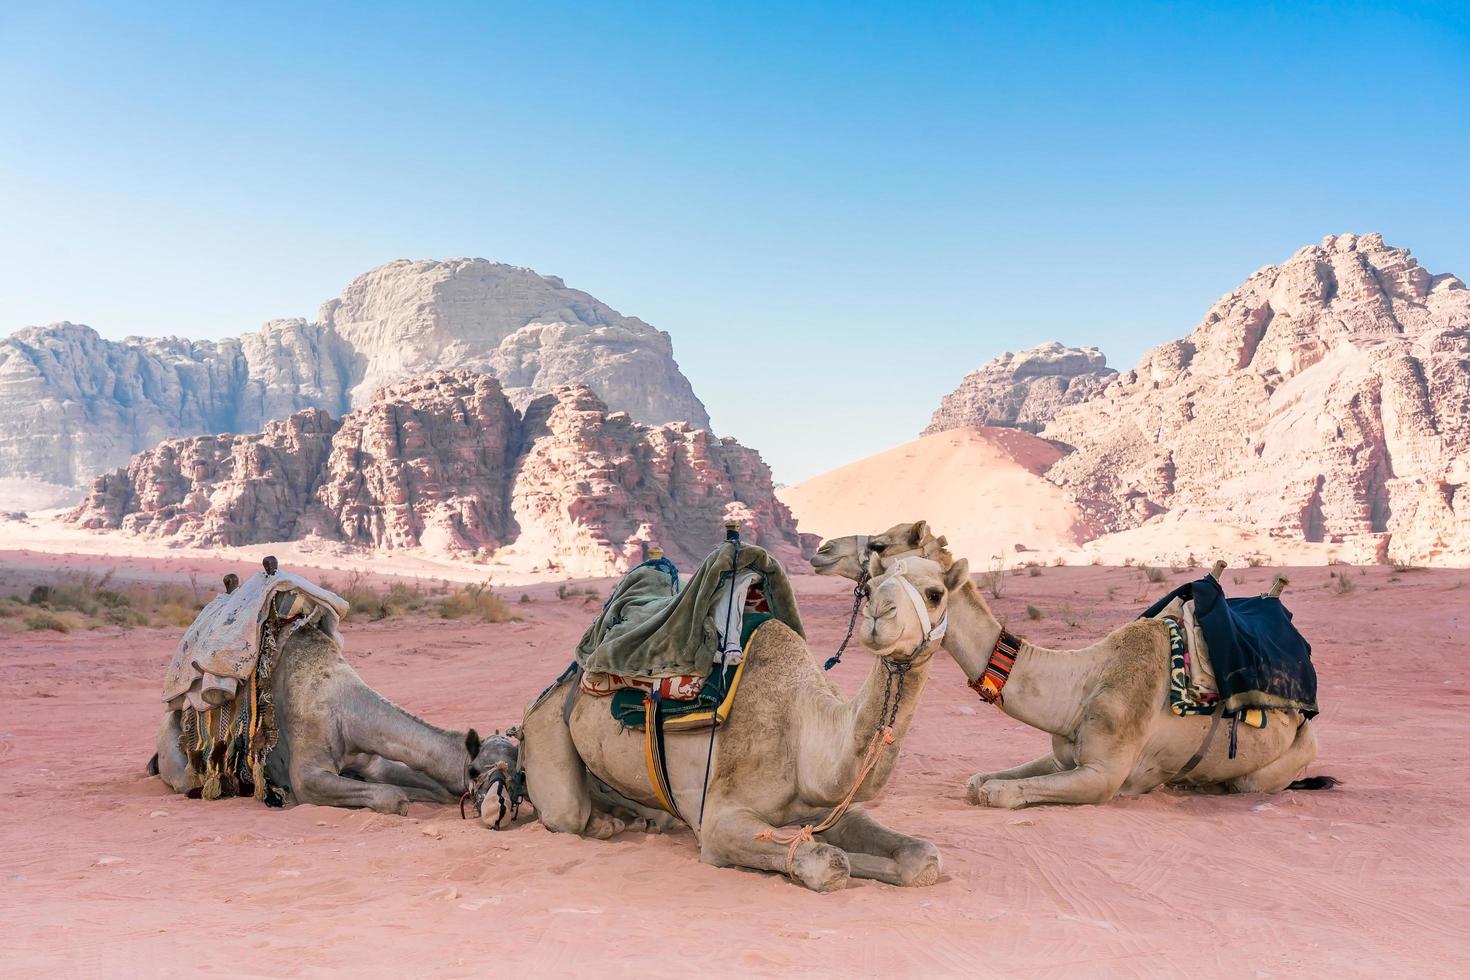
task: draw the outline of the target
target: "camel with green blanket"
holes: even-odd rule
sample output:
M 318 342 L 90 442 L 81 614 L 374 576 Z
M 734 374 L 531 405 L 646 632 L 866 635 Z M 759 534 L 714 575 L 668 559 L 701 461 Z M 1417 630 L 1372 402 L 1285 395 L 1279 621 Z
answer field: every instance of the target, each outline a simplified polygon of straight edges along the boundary
M 843 887 L 851 875 L 901 885 L 929 885 L 939 878 L 941 857 L 933 843 L 885 828 L 862 807 L 886 785 L 925 687 L 937 641 L 925 642 L 935 631 L 939 618 L 915 629 L 911 643 L 874 658 L 861 691 L 845 701 L 813 660 L 794 609 L 779 608 L 789 594 L 780 567 L 750 546 L 742 551 L 742 569 L 757 565 L 766 578 L 764 593 L 775 616 L 755 627 L 744 646 L 726 718 L 719 728 L 666 733 L 663 749 L 670 809 L 692 829 L 705 863 L 784 873 L 797 883 L 822 893 Z M 626 828 L 625 821 L 594 807 L 594 790 L 603 783 L 644 811 L 662 808 L 642 733 L 625 726 L 610 712 L 607 698 L 580 695 L 577 676 L 565 676 L 528 709 L 521 732 L 526 788 L 544 826 L 553 831 L 605 838 Z M 687 585 L 693 616 L 664 616 L 664 630 L 634 616 L 633 630 L 645 630 L 644 646 L 679 630 L 696 642 L 705 637 L 708 620 L 718 616 L 718 584 L 734 564 L 727 545 Z M 617 603 L 617 594 L 603 617 L 618 620 Z M 588 659 L 588 670 L 605 666 Z M 714 661 L 704 656 L 700 670 Z
M 1008 809 L 1043 803 L 1102 803 L 1119 794 L 1139 795 L 1165 783 L 1215 793 L 1276 792 L 1286 789 L 1323 789 L 1335 784 L 1333 777 L 1296 778 L 1316 756 L 1316 737 L 1304 713 L 1292 709 L 1270 711 L 1264 730 L 1241 726 L 1233 756 L 1226 737 L 1210 737 L 1218 715 L 1176 714 L 1169 706 L 1171 648 L 1169 629 L 1161 619 L 1136 620 L 1080 650 L 1050 650 L 1006 634 L 970 577 L 965 560 L 954 560 L 924 522 L 896 526 L 880 535 L 839 538 L 825 542 L 812 563 L 817 572 L 859 579 L 865 555 L 870 574 L 883 573 L 883 588 L 873 587 L 858 635 L 863 646 L 879 656 L 908 640 L 921 617 L 903 592 L 945 593 L 942 609 L 950 624 L 942 643 L 977 693 L 1014 718 L 1052 735 L 1052 751 L 1018 767 L 974 774 L 966 786 L 970 803 Z M 1007 674 L 987 673 L 990 665 L 1010 661 Z M 1013 646 L 1000 645 L 1003 634 Z

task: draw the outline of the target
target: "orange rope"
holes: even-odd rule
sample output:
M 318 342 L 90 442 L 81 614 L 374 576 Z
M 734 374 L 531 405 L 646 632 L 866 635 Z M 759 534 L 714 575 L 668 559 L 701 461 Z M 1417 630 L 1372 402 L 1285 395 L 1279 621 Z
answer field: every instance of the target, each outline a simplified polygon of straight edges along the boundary
M 806 824 L 795 830 L 785 830 L 769 829 L 756 834 L 755 839 L 789 845 L 785 865 L 787 876 L 793 875 L 795 853 L 801 844 L 812 840 L 815 834 L 827 830 L 842 818 L 852 803 L 860 787 L 876 764 L 884 746 L 893 743 L 892 728 L 884 726 L 875 732 L 865 752 L 865 757 L 853 786 L 839 804 L 818 825 Z

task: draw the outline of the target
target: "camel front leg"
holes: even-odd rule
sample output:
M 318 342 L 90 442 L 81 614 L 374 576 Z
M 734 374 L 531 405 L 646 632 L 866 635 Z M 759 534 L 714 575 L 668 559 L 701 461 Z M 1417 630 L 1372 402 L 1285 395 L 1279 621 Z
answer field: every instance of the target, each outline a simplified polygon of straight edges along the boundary
M 978 773 L 971 777 L 967 783 L 967 799 L 972 803 L 978 803 L 978 788 L 990 780 L 1015 780 L 1055 773 L 1063 771 L 1064 767 L 1053 753 L 1048 753 L 1030 762 L 1003 771 Z
M 185 794 L 203 785 L 201 779 L 190 769 L 187 755 L 180 744 L 181 734 L 179 711 L 170 711 L 164 715 L 155 745 L 158 758 L 158 775 L 176 793 Z
M 880 824 L 860 806 L 854 806 L 831 828 L 819 836 L 846 851 L 854 877 L 875 879 L 899 886 L 925 886 L 934 884 L 939 878 L 941 867 L 939 851 L 931 842 L 899 833 Z
M 410 800 L 405 791 L 397 787 L 351 779 L 328 769 L 306 765 L 298 766 L 293 762 L 291 780 L 292 795 L 298 803 L 355 808 L 365 808 L 388 814 L 407 815 Z
M 736 866 L 789 874 L 792 880 L 814 891 L 829 892 L 845 887 L 852 871 L 849 856 L 838 847 L 816 840 L 799 843 L 788 869 L 789 845 L 761 839 L 761 835 L 778 831 L 750 810 L 728 806 L 711 814 L 701 829 L 701 859 L 707 863 L 720 867 Z
M 1099 710 L 1085 720 L 1076 739 L 1076 768 L 1017 779 L 995 779 L 972 786 L 971 801 L 982 806 L 1012 809 L 1037 804 L 1097 804 L 1111 799 L 1123 785 L 1139 756 L 1146 739 L 1145 729 L 1126 712 L 1108 712 Z
M 526 716 L 521 735 L 527 795 L 531 801 L 543 826 L 553 833 L 572 833 L 599 839 L 606 839 L 626 829 L 623 821 L 607 811 L 594 808 L 589 773 L 577 750 L 562 712 L 565 694 L 564 684 Z
M 355 761 L 349 768 L 367 781 L 391 786 L 401 789 L 412 801 L 443 803 L 453 802 L 457 797 L 450 790 L 433 778 L 410 767 L 379 756 L 374 755 Z

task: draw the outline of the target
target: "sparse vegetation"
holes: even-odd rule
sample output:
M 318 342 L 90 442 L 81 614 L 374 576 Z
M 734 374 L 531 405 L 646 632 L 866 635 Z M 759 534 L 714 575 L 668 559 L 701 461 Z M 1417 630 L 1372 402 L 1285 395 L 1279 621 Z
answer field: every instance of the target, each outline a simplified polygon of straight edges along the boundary
M 1167 576 L 1163 568 L 1145 565 L 1141 565 L 1140 568 L 1147 582 L 1158 584 L 1163 583 L 1167 580 Z
M 1329 573 L 1329 580 L 1328 587 L 1335 595 L 1344 595 L 1353 592 L 1356 588 L 1357 582 L 1345 571 Z
M 1392 569 L 1397 573 L 1423 571 L 1424 567 L 1413 564 L 1409 559 L 1390 558 L 1389 563 Z
M 65 571 L 53 582 L 32 587 L 24 600 L 16 595 L 0 601 L 0 619 L 19 620 L 27 630 L 67 632 L 109 625 L 126 627 L 189 625 L 210 596 L 192 576 L 188 585 L 172 583 L 115 583 L 113 571 L 103 573 Z
M 350 604 L 349 617 L 364 617 L 373 621 L 396 618 L 412 613 L 421 612 L 449 619 L 476 618 L 486 622 L 504 622 L 518 619 L 493 590 L 488 579 L 481 583 L 456 586 L 446 581 L 430 589 L 396 580 L 385 587 L 374 586 L 364 573 L 353 571 L 344 583 L 322 582 L 324 587 L 338 594 Z M 524 595 L 522 601 L 530 601 Z
M 578 597 L 586 597 L 590 599 L 594 599 L 599 597 L 598 591 L 590 587 L 579 587 L 570 585 L 565 582 L 557 586 L 557 595 L 560 600 L 565 600 Z
M 980 575 L 982 587 L 988 591 L 993 599 L 1000 599 L 1004 592 L 1004 559 L 998 555 L 993 555 L 990 560 L 989 569 Z
M 1082 617 L 1074 608 L 1070 602 L 1065 602 L 1060 609 L 1061 618 L 1069 627 L 1078 628 L 1082 625 Z
M 1026 607 L 1026 614 L 1028 618 L 1033 621 L 1037 621 L 1044 618 L 1044 612 L 1035 605 L 1029 604 Z
M 1246 563 L 1248 567 L 1253 568 L 1263 567 L 1268 564 L 1270 560 L 1268 556 L 1260 554 L 1254 554 L 1246 557 Z
M 479 584 L 471 584 L 438 600 L 437 605 L 438 613 L 442 618 L 455 619 L 471 617 L 484 622 L 498 623 L 516 620 L 520 618 L 512 613 L 487 582 Z

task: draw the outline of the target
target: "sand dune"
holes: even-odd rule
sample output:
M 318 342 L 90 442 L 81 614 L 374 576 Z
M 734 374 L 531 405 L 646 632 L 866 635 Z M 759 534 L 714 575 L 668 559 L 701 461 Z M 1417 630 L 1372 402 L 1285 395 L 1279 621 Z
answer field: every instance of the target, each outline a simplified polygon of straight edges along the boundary
M 1019 546 L 1048 554 L 1077 548 L 1093 535 L 1084 517 L 1059 488 L 1045 480 L 1042 474 L 1062 455 L 1051 443 L 1020 430 L 990 427 L 955 429 L 933 434 L 858 461 L 778 492 L 778 497 L 792 509 L 802 531 L 831 536 L 880 530 L 899 522 L 925 519 L 947 536 L 956 553 L 982 563 L 995 554 L 1010 560 Z

